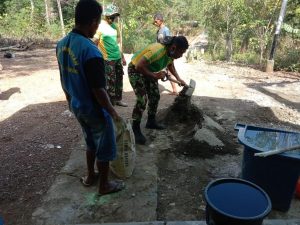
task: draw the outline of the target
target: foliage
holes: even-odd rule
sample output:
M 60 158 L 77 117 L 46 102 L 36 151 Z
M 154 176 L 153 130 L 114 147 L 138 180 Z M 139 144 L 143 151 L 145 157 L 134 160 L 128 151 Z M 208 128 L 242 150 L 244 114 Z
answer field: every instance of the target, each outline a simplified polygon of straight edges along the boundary
M 275 69 L 280 69 L 295 72 L 300 72 L 300 49 L 288 49 L 284 52 L 279 52 L 276 57 L 275 62 L 275 66 L 274 64 Z
M 28 39 L 40 37 L 49 37 L 48 35 L 53 33 L 48 32 L 47 26 L 45 22 L 44 7 L 44 1 L 33 1 L 35 5 L 34 4 L 34 8 L 33 12 L 29 1 L 24 1 L 12 0 L 10 1 L 6 1 L 5 4 L 6 12 L 1 15 L 2 18 L 0 22 L 0 30 L 3 35 L 8 38 L 19 39 Z M 32 18 L 28 15 L 32 14 Z
M 120 0 L 115 2 L 121 10 L 121 15 L 123 27 L 124 50 L 128 52 L 134 52 L 140 50 L 140 46 L 144 46 L 148 43 L 153 43 L 156 39 L 156 32 L 158 28 L 153 25 L 153 17 L 155 13 L 159 12 L 164 15 L 165 23 L 169 28 L 173 35 L 182 34 L 186 35 L 190 33 L 194 30 L 191 25 L 193 20 L 199 22 L 202 17 L 199 13 L 201 5 L 199 0 L 189 0 L 185 1 L 177 0 L 150 0 L 142 2 L 138 0 L 124 1 Z M 134 39 L 138 41 L 138 43 L 134 43 Z
M 241 63 L 244 63 L 250 65 L 255 65 L 260 63 L 259 60 L 258 56 L 256 52 L 248 52 L 244 53 L 236 53 L 233 57 L 233 61 Z
M 124 51 L 129 52 L 134 52 L 139 50 L 140 46 L 143 46 L 150 42 L 155 42 L 155 34 L 156 28 L 152 24 L 153 16 L 156 12 L 156 9 L 164 2 L 157 0 L 159 1 L 149 0 L 142 3 L 144 4 L 140 4 L 138 0 L 127 1 L 121 1 L 116 3 L 121 10 L 120 12 L 121 14 L 123 29 L 123 38 L 124 46 L 123 44 Z
M 21 38 L 26 34 L 24 33 L 28 34 L 27 30 L 30 30 L 30 17 L 27 16 L 30 14 L 30 8 L 29 6 L 25 6 L 19 9 L 18 9 L 17 13 L 10 13 L 2 15 L 1 26 L 1 33 L 5 35 L 5 33 L 9 35 L 8 37 L 19 37 Z
M 293 35 L 297 35 L 295 36 L 300 37 L 300 29 L 293 28 L 293 27 L 288 24 L 285 23 L 282 25 L 282 29 L 288 33 L 292 34 Z
M 204 31 L 208 36 L 209 43 L 204 57 L 214 60 L 230 60 L 247 63 L 264 62 L 268 57 L 273 37 L 274 30 L 281 6 L 281 0 L 187 0 L 150 0 L 146 1 L 134 0 L 97 0 L 103 5 L 113 2 L 120 8 L 123 43 L 123 51 L 133 53 L 141 49 L 150 43 L 155 42 L 156 32 L 158 28 L 153 25 L 153 15 L 158 12 L 164 13 L 165 23 L 170 29 L 173 35 L 184 35 L 191 39 Z M 0 0 L 0 37 L 24 40 L 40 38 L 56 40 L 60 38 L 62 33 L 57 4 L 57 0 Z M 299 61 L 300 37 L 299 33 L 300 21 L 300 0 L 288 1 L 286 13 L 278 47 L 275 57 L 275 66 L 291 70 L 299 70 Z M 74 27 L 74 11 L 76 4 L 79 0 L 60 0 L 65 29 L 67 33 Z M 46 19 L 45 1 L 49 9 L 49 23 Z M 30 8 L 32 2 L 35 9 Z

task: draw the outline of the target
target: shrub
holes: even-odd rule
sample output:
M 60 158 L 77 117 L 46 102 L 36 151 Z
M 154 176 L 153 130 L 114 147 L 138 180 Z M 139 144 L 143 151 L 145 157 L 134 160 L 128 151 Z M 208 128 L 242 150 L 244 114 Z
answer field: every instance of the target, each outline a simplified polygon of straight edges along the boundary
M 237 53 L 233 55 L 232 60 L 235 62 L 242 63 L 250 65 L 255 64 L 259 64 L 259 55 L 253 52 L 246 52 L 244 53 Z
M 286 49 L 286 51 L 282 51 L 278 52 L 275 58 L 275 63 L 274 68 L 277 70 L 285 70 L 295 72 L 300 72 L 300 49 Z
M 134 53 L 142 49 L 151 43 L 155 43 L 156 41 L 155 36 L 155 32 L 154 32 L 151 30 L 146 30 L 141 34 L 143 35 L 138 35 L 134 33 L 130 33 L 126 35 L 123 35 L 126 37 L 123 37 L 123 51 L 127 53 Z

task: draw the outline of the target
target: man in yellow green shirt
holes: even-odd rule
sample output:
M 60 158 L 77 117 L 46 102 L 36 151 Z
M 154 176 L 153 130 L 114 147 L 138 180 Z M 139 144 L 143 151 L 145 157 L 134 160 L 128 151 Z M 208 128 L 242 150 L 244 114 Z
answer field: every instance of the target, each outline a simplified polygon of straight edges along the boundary
M 104 9 L 103 14 L 104 18 L 101 22 L 95 35 L 93 39 L 97 45 L 101 52 L 104 58 L 105 62 L 105 71 L 107 82 L 107 90 L 112 104 L 120 106 L 127 107 L 127 103 L 122 102 L 123 82 L 123 76 L 124 74 L 123 69 L 123 65 L 126 65 L 126 61 L 122 52 L 120 48 L 120 39 L 121 41 L 120 32 L 118 26 L 114 21 L 120 15 L 117 7 L 113 4 L 108 4 Z
M 170 37 L 163 44 L 159 43 L 150 44 L 145 48 L 135 54 L 134 55 L 128 67 L 128 74 L 130 83 L 136 96 L 136 103 L 133 110 L 132 116 L 133 122 L 133 126 L 132 126 L 135 137 L 136 143 L 141 144 L 146 144 L 146 137 L 141 133 L 140 124 L 143 114 L 148 103 L 148 119 L 146 124 L 146 128 L 151 129 L 164 129 L 165 127 L 157 123 L 156 119 L 155 119 L 160 98 L 158 80 L 164 78 L 166 75 L 165 68 L 167 68 L 170 72 L 182 85 L 187 85 L 179 76 L 174 66 L 173 61 L 181 57 L 188 48 L 188 40 L 183 36 L 176 36 Z

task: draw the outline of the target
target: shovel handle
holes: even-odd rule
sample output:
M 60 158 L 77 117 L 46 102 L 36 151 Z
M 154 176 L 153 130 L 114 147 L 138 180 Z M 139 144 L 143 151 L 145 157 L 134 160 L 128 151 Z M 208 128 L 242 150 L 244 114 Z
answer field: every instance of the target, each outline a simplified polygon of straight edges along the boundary
M 281 153 L 294 150 L 300 149 L 300 145 L 296 146 L 294 146 L 280 149 L 268 151 L 259 153 L 255 153 L 254 156 L 265 157 Z
M 172 78 L 171 77 L 168 73 L 164 78 L 160 79 L 164 82 L 168 80 L 172 82 L 176 83 L 180 86 L 184 86 L 180 83 L 182 82 L 179 82 L 179 81 Z
M 182 82 L 179 82 L 179 81 L 169 77 L 168 80 L 172 82 L 176 83 L 180 86 L 184 86 L 180 83 Z

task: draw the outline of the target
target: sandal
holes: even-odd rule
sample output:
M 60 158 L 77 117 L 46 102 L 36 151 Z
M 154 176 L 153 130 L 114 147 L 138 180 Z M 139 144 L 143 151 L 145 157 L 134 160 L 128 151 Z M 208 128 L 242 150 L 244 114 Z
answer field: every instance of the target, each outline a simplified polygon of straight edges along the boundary
M 81 182 L 83 186 L 88 187 L 92 186 L 92 185 L 96 184 L 96 182 L 99 176 L 99 173 L 95 173 L 95 175 L 93 179 L 89 182 L 87 182 L 87 180 L 88 176 L 84 176 L 80 178 L 80 182 Z

